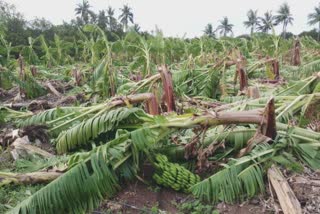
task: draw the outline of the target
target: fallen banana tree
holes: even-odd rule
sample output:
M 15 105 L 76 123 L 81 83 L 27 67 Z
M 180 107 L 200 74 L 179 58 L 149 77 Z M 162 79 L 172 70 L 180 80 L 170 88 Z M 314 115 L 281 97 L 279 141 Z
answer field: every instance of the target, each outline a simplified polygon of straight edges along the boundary
M 21 185 L 27 185 L 44 184 L 48 183 L 57 178 L 63 174 L 62 172 L 48 172 L 44 171 L 46 172 L 42 172 L 24 173 L 26 174 L 20 173 L 12 173 L 0 172 L 0 187 L 6 185 L 10 184 Z
M 199 110 L 194 113 L 177 115 L 173 113 L 162 116 L 152 116 L 158 114 L 160 108 L 154 95 L 149 93 L 122 96 L 111 99 L 104 103 L 88 107 L 63 107 L 48 110 L 22 121 L 21 126 L 36 124 L 46 124 L 49 128 L 49 133 L 53 136 L 58 136 L 54 143 L 59 153 L 70 153 L 83 149 L 88 151 L 74 154 L 69 158 L 67 171 L 57 177 L 50 177 L 45 182 L 53 181 L 12 210 L 19 213 L 70 211 L 80 212 L 93 210 L 104 196 L 111 197 L 119 190 L 121 183 L 134 178 L 138 173 L 145 158 L 155 151 L 165 154 L 170 158 L 174 155 L 176 159 L 185 160 L 187 149 L 186 145 L 175 145 L 167 138 L 174 133 L 186 130 L 202 130 L 201 133 L 207 133 L 202 144 L 192 136 L 188 145 L 194 145 L 197 155 L 188 157 L 197 159 L 198 166 L 204 168 L 211 161 L 219 161 L 219 170 L 208 178 L 191 186 L 190 191 L 197 197 L 216 202 L 220 200 L 230 202 L 243 199 L 264 191 L 264 182 L 265 168 L 271 161 L 288 167 L 298 159 L 313 168 L 317 168 L 319 161 L 317 157 L 319 136 L 313 132 L 279 123 L 274 120 L 287 121 L 290 116 L 306 109 L 311 101 L 317 98 L 316 94 L 308 95 L 313 89 L 318 80 L 317 75 L 303 81 L 303 84 L 297 84 L 289 90 L 285 89 L 275 99 L 268 102 L 266 96 L 257 99 L 213 106 L 208 110 Z M 170 76 L 166 67 L 162 67 L 160 71 L 160 77 L 166 85 L 164 101 L 168 112 L 174 109 L 173 93 L 170 84 Z M 19 183 L 19 178 L 26 175 L 3 174 L 2 181 L 6 183 Z M 133 108 L 132 105 L 140 105 L 145 101 L 147 114 L 139 108 Z M 306 93 L 297 97 L 291 95 L 294 90 Z M 229 126 L 233 124 L 242 125 L 252 124 L 249 129 L 247 126 L 236 128 Z M 79 199 L 72 203 L 64 204 L 70 198 Z M 179 190 L 179 186 L 171 180 L 171 185 Z M 224 164 L 223 159 L 236 158 Z M 227 148 L 221 153 L 221 143 Z M 203 157 L 207 157 L 208 162 L 203 162 Z M 266 108 L 256 109 L 267 104 Z M 230 187 L 237 191 L 229 192 Z M 27 117 L 28 115 L 24 113 L 20 116 Z M 85 191 L 80 189 L 85 186 Z M 128 106 L 124 108 L 119 106 Z
M 320 134 L 313 131 L 320 131 L 319 113 L 320 93 L 319 74 L 311 74 L 320 70 L 319 42 L 307 37 L 295 41 L 282 39 L 275 35 L 253 36 L 249 39 L 224 38 L 219 40 L 202 37 L 198 39 L 184 40 L 173 38 L 164 38 L 161 34 L 144 38 L 132 32 L 114 42 L 108 41 L 106 34 L 98 26 L 86 25 L 79 33 L 80 39 L 69 43 L 56 35 L 52 44 L 47 43 L 42 35 L 36 39 L 28 38 L 29 47 L 16 47 L 21 53 L 18 60 L 11 58 L 9 42 L 2 41 L 7 51 L 7 59 L 1 59 L 5 66 L 0 68 L 0 95 L 6 102 L 0 106 L 0 126 L 5 128 L 0 131 L 0 150 L 16 158 L 12 172 L 0 172 L 0 185 L 17 185 L 50 183 L 17 206 L 11 213 L 84 213 L 95 209 L 104 197 L 113 197 L 126 182 L 139 176 L 144 163 L 151 164 L 156 172 L 153 176 L 155 182 L 159 185 L 190 193 L 199 198 L 215 203 L 219 201 L 237 202 L 265 191 L 266 176 L 272 164 L 299 171 L 304 165 L 317 170 L 320 164 L 319 144 Z M 79 106 L 61 107 L 69 96 L 60 99 L 52 105 L 46 102 L 50 91 L 56 98 L 70 94 Z M 44 102 L 33 103 L 22 98 L 35 98 L 48 93 Z M 18 144 L 15 138 L 21 139 L 27 136 L 31 138 L 28 144 Z M 16 124 L 20 127 L 21 135 L 6 135 L 11 130 L 17 131 Z M 44 145 L 37 141 L 48 144 L 50 153 L 39 150 Z M 155 66 L 166 61 L 171 66 Z M 75 92 L 82 94 L 84 100 L 79 100 Z M 11 99 L 11 92 L 15 95 L 19 91 L 21 95 Z M 275 188 L 285 186 L 274 181 Z M 287 195 L 278 188 L 277 195 Z M 45 137 L 41 141 L 37 137 L 44 133 Z M 16 86 L 17 91 L 6 91 Z M 43 112 L 37 114 L 30 112 L 35 110 Z M 270 102 L 270 95 L 275 98 Z M 287 209 L 290 214 L 294 209 Z
M 54 143 L 59 153 L 70 153 L 83 149 L 87 151 L 73 154 L 69 159 L 67 171 L 54 177 L 50 175 L 46 182 L 55 179 L 45 187 L 18 205 L 12 212 L 16 213 L 45 212 L 52 213 L 57 211 L 64 212 L 81 212 L 93 210 L 105 196 L 110 197 L 114 196 L 122 183 L 136 177 L 146 157 L 152 162 L 154 161 L 150 154 L 154 152 L 165 154 L 170 158 L 185 161 L 186 153 L 195 150 L 197 155 L 187 157 L 197 159 L 197 167 L 205 169 L 210 161 L 218 162 L 218 171 L 202 181 L 195 183 L 183 183 L 184 187 L 180 186 L 182 179 L 170 180 L 170 186 L 177 189 L 184 189 L 192 184 L 187 191 L 191 191 L 196 197 L 215 202 L 220 201 L 232 202 L 253 196 L 260 192 L 264 192 L 264 182 L 265 170 L 271 162 L 277 164 L 283 165 L 289 168 L 293 166 L 299 169 L 300 165 L 294 166 L 297 159 L 315 169 L 319 166 L 318 149 L 319 135 L 313 132 L 279 123 L 275 121 L 288 121 L 292 115 L 305 110 L 311 101 L 317 98 L 317 94 L 294 96 L 279 96 L 269 101 L 266 108 L 256 108 L 265 106 L 267 97 L 242 102 L 213 106 L 208 110 L 198 110 L 193 113 L 177 115 L 173 113 L 162 116 L 152 116 L 158 114 L 160 108 L 154 95 L 150 93 L 145 93 L 113 98 L 104 103 L 89 107 L 63 107 L 49 110 L 31 117 L 20 124 L 23 126 L 33 124 L 46 124 L 49 128 L 49 133 L 57 138 Z M 201 142 L 198 134 L 191 138 L 187 145 L 175 145 L 168 138 L 173 134 L 186 130 L 201 130 L 200 133 L 207 133 Z M 4 184 L 15 183 L 23 183 L 20 178 L 33 182 L 38 179 L 31 179 L 29 175 L 3 174 L 0 178 Z M 303 81 L 307 84 L 298 84 L 288 92 L 298 88 L 302 93 L 310 93 L 318 79 L 314 77 Z M 174 101 L 172 95 L 172 91 L 167 90 L 164 98 L 167 111 L 173 110 Z M 163 66 L 160 74 L 166 85 L 166 89 L 170 89 L 170 76 L 161 73 L 168 70 Z M 133 108 L 132 105 L 139 105 L 143 102 L 147 102 L 146 109 L 149 115 L 139 108 Z M 232 124 L 246 125 L 238 129 L 231 126 Z M 187 173 L 180 168 L 181 174 Z M 203 157 L 209 159 L 203 163 Z M 69 203 L 71 197 L 75 200 Z M 222 147 L 227 148 L 221 152 Z M 252 124 L 248 129 L 247 124 Z M 124 108 L 119 106 L 128 106 Z
M 49 110 L 34 116 L 24 122 L 25 125 L 46 122 L 51 133 L 62 128 L 68 129 L 60 133 L 55 143 L 59 154 L 85 148 L 89 152 L 76 153 L 69 158 L 68 168 L 66 172 L 16 207 L 13 211 L 22 213 L 47 211 L 51 212 L 71 210 L 84 211 L 89 211 L 95 208 L 104 196 L 112 197 L 119 189 L 123 181 L 135 178 L 145 158 L 155 151 L 183 160 L 186 152 L 185 146 L 159 144 L 167 139 L 173 133 L 193 129 L 201 129 L 207 131 L 202 148 L 211 148 L 211 152 L 219 148 L 213 149 L 215 144 L 220 146 L 220 142 L 224 142 L 226 148 L 232 148 L 226 153 L 228 157 L 239 157 L 231 161 L 219 171 L 208 178 L 194 185 L 190 189 L 195 196 L 216 202 L 220 200 L 230 202 L 247 197 L 251 197 L 264 190 L 263 178 L 264 174 L 263 166 L 271 161 L 288 166 L 297 158 L 315 168 L 319 160 L 315 159 L 314 152 L 320 138 L 319 134 L 302 129 L 275 122 L 276 114 L 275 103 L 273 99 L 269 100 L 266 108 L 243 111 L 223 111 L 226 107 L 217 106 L 221 110 L 201 111 L 197 113 L 177 115 L 173 113 L 163 116 L 154 116 L 147 114 L 139 108 L 131 108 L 132 104 L 144 101 L 150 102 L 155 97 L 150 94 L 140 94 L 117 98 L 105 103 L 90 107 L 76 107 L 77 112 L 68 107 L 62 110 L 63 114 L 58 114 L 59 109 Z M 256 124 L 251 128 L 244 127 L 239 129 L 231 128 L 227 130 L 221 128 L 231 124 Z M 68 204 L 62 203 L 69 198 L 80 199 Z M 227 189 L 231 187 L 237 189 L 231 194 Z M 243 136 L 242 143 L 237 142 L 240 135 Z M 288 148 L 294 152 L 292 154 L 284 152 Z M 129 108 L 119 107 L 126 104 Z M 8 181 L 8 176 L 2 179 Z M 11 175 L 13 181 L 16 175 Z M 273 141 L 278 143 L 267 144 Z M 84 185 L 87 190 L 83 192 Z M 39 203 L 40 198 L 45 199 Z M 93 143 L 97 147 L 92 147 Z M 90 194 L 85 196 L 85 192 Z
M 113 196 L 118 190 L 121 181 L 131 179 L 136 176 L 143 161 L 142 157 L 147 155 L 151 152 L 158 142 L 166 138 L 170 133 L 183 129 L 187 129 L 199 127 L 212 127 L 224 124 L 248 124 L 248 123 L 261 125 L 261 130 L 273 136 L 275 130 L 267 116 L 264 109 L 253 110 L 240 112 L 220 112 L 217 116 L 212 112 L 206 112 L 197 115 L 189 114 L 184 115 L 152 116 L 145 113 L 140 109 L 134 108 L 119 108 L 108 111 L 104 114 L 99 114 L 94 117 L 97 122 L 87 120 L 90 125 L 83 131 L 76 132 L 74 127 L 59 135 L 57 143 L 57 148 L 59 152 L 67 152 L 70 148 L 74 149 L 80 144 L 87 143 L 89 138 L 97 142 L 101 141 L 103 134 L 110 135 L 110 129 L 104 124 L 112 124 L 115 135 L 114 139 L 110 141 L 106 141 L 99 146 L 94 148 L 90 152 L 76 153 L 70 158 L 68 164 L 69 170 L 61 176 L 23 202 L 13 211 L 22 213 L 29 212 L 40 212 L 46 210 L 47 213 L 70 210 L 83 211 L 89 211 L 96 207 L 101 199 L 105 196 Z M 68 198 L 78 199 L 71 203 L 65 204 Z M 272 111 L 273 103 L 271 99 L 268 111 Z M 43 202 L 39 203 L 40 198 L 44 198 Z M 53 200 L 45 200 L 48 196 Z M 85 124 L 79 127 L 86 127 Z M 87 190 L 83 191 L 84 186 Z

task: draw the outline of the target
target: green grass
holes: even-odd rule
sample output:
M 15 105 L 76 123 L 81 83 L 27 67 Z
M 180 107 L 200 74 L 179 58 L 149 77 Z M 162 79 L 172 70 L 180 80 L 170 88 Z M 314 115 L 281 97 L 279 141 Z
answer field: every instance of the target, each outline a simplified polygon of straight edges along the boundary
M 20 202 L 28 197 L 37 191 L 45 185 L 22 186 L 22 185 L 19 186 L 11 185 L 9 186 L 0 187 L 0 213 L 4 213 L 10 209 L 14 207 Z
M 174 203 L 180 213 L 200 214 L 219 214 L 219 211 L 215 209 L 215 206 L 211 204 L 208 204 L 202 201 L 192 199 L 182 203 Z

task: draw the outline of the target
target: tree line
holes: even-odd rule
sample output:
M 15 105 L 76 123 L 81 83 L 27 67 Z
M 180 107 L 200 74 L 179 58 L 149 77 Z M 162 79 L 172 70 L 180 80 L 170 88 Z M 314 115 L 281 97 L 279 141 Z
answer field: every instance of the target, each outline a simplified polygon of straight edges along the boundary
M 265 12 L 262 17 L 258 17 L 258 11 L 250 9 L 247 13 L 247 20 L 243 22 L 244 26 L 250 29 L 250 35 L 256 32 L 269 33 L 275 26 L 282 25 L 282 36 L 285 38 L 294 34 L 287 35 L 287 29 L 288 25 L 293 25 L 294 18 L 291 13 L 289 4 L 285 2 L 279 8 L 276 15 L 273 15 L 271 11 Z M 230 34 L 233 35 L 233 30 L 234 25 L 230 23 L 228 17 L 224 17 L 223 19 L 219 21 L 219 24 L 215 30 L 213 25 L 209 23 L 205 28 L 204 33 L 206 35 L 213 38 L 216 36 L 216 32 L 225 37 Z M 300 34 L 303 35 L 308 34 L 314 38 L 316 33 L 317 35 L 316 37 L 319 42 L 320 40 L 320 2 L 319 5 L 315 7 L 313 12 L 308 15 L 308 25 L 313 26 L 318 24 L 318 33 L 315 29 L 309 32 L 304 32 Z
M 0 0 L 0 38 L 13 47 L 13 51 L 20 46 L 25 46 L 29 44 L 28 38 L 36 38 L 42 35 L 49 43 L 54 41 L 55 35 L 58 35 L 66 41 L 72 42 L 80 38 L 79 29 L 86 25 L 91 24 L 97 25 L 104 31 L 110 41 L 115 41 L 125 36 L 130 31 L 134 31 L 147 37 L 152 34 L 146 31 L 142 31 L 139 25 L 134 22 L 134 14 L 132 8 L 126 5 L 119 9 L 120 14 L 117 18 L 115 14 L 115 9 L 109 6 L 107 9 L 94 12 L 88 0 L 83 0 L 82 3 L 76 5 L 74 12 L 76 17 L 68 22 L 64 22 L 58 25 L 54 25 L 49 21 L 44 18 L 37 18 L 33 20 L 26 20 L 20 12 L 17 12 L 15 6 L 4 1 Z M 244 26 L 250 29 L 251 35 L 258 32 L 267 34 L 272 30 L 274 26 L 281 25 L 283 29 L 282 35 L 286 38 L 294 35 L 287 31 L 288 25 L 292 25 L 294 20 L 288 4 L 284 2 L 274 16 L 271 11 L 267 11 L 262 17 L 258 17 L 258 10 L 249 10 L 247 14 L 247 19 L 244 23 Z M 213 28 L 212 24 L 208 24 L 205 28 L 204 35 L 215 38 L 217 32 L 222 36 L 232 36 L 234 25 L 230 23 L 228 17 L 224 17 L 219 23 L 216 29 Z M 307 35 L 320 40 L 320 3 L 308 17 L 308 25 L 314 25 L 318 24 L 318 30 L 313 30 L 306 32 L 302 32 L 299 36 Z
M 77 37 L 78 29 L 88 24 L 93 24 L 97 25 L 106 32 L 110 41 L 116 40 L 120 37 L 121 38 L 127 32 L 132 30 L 142 34 L 147 34 L 147 32 L 141 32 L 140 26 L 134 22 L 134 15 L 132 11 L 132 8 L 125 4 L 120 10 L 119 18 L 115 16 L 115 9 L 109 6 L 106 10 L 101 10 L 96 13 L 93 11 L 91 6 L 87 0 L 83 0 L 83 2 L 77 5 L 74 11 L 75 15 L 75 18 L 68 22 L 64 22 L 59 25 L 54 25 L 49 21 L 44 18 L 36 18 L 33 20 L 26 20 L 20 12 L 17 12 L 15 6 L 4 1 L 0 0 L 0 35 L 9 43 L 13 46 L 17 46 L 28 45 L 28 37 L 36 38 L 40 35 L 44 35 L 45 39 L 52 42 L 55 34 L 59 35 L 65 40 L 70 41 Z

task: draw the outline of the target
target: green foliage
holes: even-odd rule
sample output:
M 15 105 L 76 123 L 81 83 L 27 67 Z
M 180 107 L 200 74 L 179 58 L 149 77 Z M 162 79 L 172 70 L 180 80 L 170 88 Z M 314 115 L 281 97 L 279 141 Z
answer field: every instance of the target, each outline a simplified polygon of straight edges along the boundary
M 42 124 L 46 124 L 49 122 L 58 118 L 60 118 L 68 114 L 73 113 L 78 111 L 78 109 L 76 106 L 75 108 L 69 107 L 57 107 L 39 113 L 28 118 L 20 121 L 19 125 L 20 127 L 24 127 L 30 125 Z
M 231 147 L 236 151 L 238 151 L 243 148 L 246 144 L 254 135 L 256 131 L 255 129 L 245 127 L 241 126 L 239 126 L 232 128 L 228 129 L 214 128 L 210 130 L 208 130 L 206 138 L 204 140 L 204 145 L 207 146 L 213 142 L 219 142 L 224 141 L 226 142 L 226 146 L 230 146 Z
M 310 144 L 304 143 L 306 144 L 295 144 L 294 149 L 296 154 L 299 158 L 302 161 L 309 165 L 312 169 L 316 170 L 320 168 L 320 159 L 319 146 L 316 144 Z
M 42 185 L 29 185 L 27 186 L 4 186 L 0 188 L 0 213 L 5 213 L 7 212 L 14 207 L 20 202 L 28 197 L 33 194 L 41 188 L 44 186 Z
M 151 138 L 153 134 L 144 128 L 135 131 L 131 133 L 123 131 L 118 131 L 116 139 L 96 148 L 89 152 L 76 154 L 69 162 L 70 169 L 64 174 L 22 202 L 10 212 L 13 213 L 37 213 L 41 212 L 52 213 L 62 212 L 81 213 L 91 211 L 98 206 L 100 201 L 105 197 L 112 197 L 120 188 L 119 181 L 123 179 L 131 179 L 135 176 L 140 165 L 142 151 L 147 151 L 154 142 Z
M 184 213 L 201 214 L 201 213 L 206 214 L 219 214 L 219 211 L 215 209 L 215 206 L 211 204 L 202 202 L 204 201 L 196 200 L 192 199 L 182 203 L 174 203 L 178 209 L 180 211 L 178 212 Z
M 210 24 L 206 28 L 204 37 L 191 39 L 165 37 L 159 28 L 153 35 L 141 32 L 136 24 L 129 32 L 129 23 L 133 21 L 133 14 L 130 7 L 126 5 L 121 9 L 120 25 L 114 15 L 114 10 L 100 11 L 98 17 L 90 8 L 89 2 L 85 1 L 76 8 L 77 20 L 55 26 L 43 19 L 29 22 L 0 0 L 0 88 L 10 89 L 16 85 L 26 92 L 27 98 L 33 99 L 47 93 L 41 82 L 48 79 L 73 85 L 73 71 L 79 71 L 83 78 L 80 84 L 86 84 L 66 93 L 72 95 L 85 92 L 88 97 L 96 96 L 109 102 L 90 106 L 93 99 L 88 102 L 86 107 L 58 107 L 31 116 L 30 112 L 14 111 L 5 107 L 0 106 L 0 125 L 19 120 L 19 125 L 46 124 L 56 145 L 58 153 L 77 152 L 69 156 L 63 156 L 62 160 L 33 158 L 14 162 L 18 172 L 30 172 L 67 162 L 68 169 L 63 175 L 19 204 L 12 213 L 84 213 L 94 210 L 102 199 L 116 195 L 122 183 L 135 177 L 145 158 L 159 152 L 178 161 L 184 160 L 185 148 L 196 136 L 196 129 L 205 129 L 202 140 L 195 149 L 214 148 L 214 152 L 207 159 L 221 165 L 209 178 L 200 182 L 200 178 L 181 165 L 170 163 L 166 158 L 160 163 L 158 154 L 155 162 L 156 172 L 154 178 L 158 184 L 187 192 L 191 191 L 196 196 L 211 202 L 233 202 L 252 197 L 264 191 L 264 173 L 271 163 L 276 163 L 294 171 L 301 171 L 303 163 L 315 170 L 320 166 L 319 134 L 308 130 L 277 123 L 278 136 L 274 143 L 254 145 L 253 150 L 241 158 L 234 158 L 256 133 L 257 125 L 208 127 L 204 122 L 196 124 L 193 119 L 204 113 L 219 115 L 210 104 L 224 105 L 229 111 L 239 111 L 264 107 L 269 94 L 275 94 L 277 122 L 292 123 L 296 119 L 300 126 L 306 120 L 309 108 L 318 101 L 316 93 L 320 91 L 319 78 L 314 73 L 320 70 L 319 50 L 320 43 L 309 37 L 301 37 L 301 66 L 289 66 L 291 55 L 293 39 L 284 39 L 274 33 L 275 17 L 270 13 L 266 13 L 264 18 L 258 18 L 256 11 L 250 11 L 245 25 L 254 31 L 260 20 L 259 30 L 265 32 L 236 38 L 225 37 L 232 32 L 233 26 L 226 17 L 221 20 L 217 30 L 226 38 L 213 39 L 215 32 Z M 136 92 L 152 92 L 156 94 L 157 101 L 161 101 L 160 79 L 155 66 L 168 63 L 173 76 L 173 84 L 179 110 L 178 114 L 185 112 L 193 112 L 186 115 L 167 114 L 160 116 L 147 115 L 140 107 L 130 108 L 114 108 L 111 97 L 119 94 L 124 96 Z M 237 96 L 238 86 L 235 82 L 235 66 L 227 66 L 227 62 L 238 60 L 234 55 L 236 49 L 246 58 L 250 86 L 264 87 L 257 79 L 263 78 L 274 79 L 273 71 L 266 61 L 272 57 L 281 62 L 281 76 L 290 83 L 283 87 L 263 88 L 260 99 L 248 99 L 246 95 Z M 10 194 L 12 201 L 1 198 L 0 213 L 26 197 L 23 189 L 0 189 L 0 196 Z M 215 212 L 212 206 L 196 201 L 182 205 L 183 212 L 198 213 Z M 283 24 L 284 38 L 287 25 L 293 21 L 288 5 L 283 4 L 276 17 L 277 22 Z M 26 76 L 22 78 L 16 71 L 18 66 L 15 59 L 21 53 L 25 61 Z M 194 168 L 195 159 L 183 164 L 189 168 Z M 190 96 L 201 103 L 196 105 L 188 103 Z M 36 76 L 31 75 L 31 64 L 37 68 Z M 21 198 L 16 196 L 16 192 L 21 193 Z M 266 34 L 273 29 L 273 35 Z M 318 23 L 316 18 L 311 24 Z M 202 101 L 207 104 L 203 108 Z
M 30 75 L 26 75 L 26 80 L 23 81 L 17 80 L 17 84 L 21 87 L 24 92 L 25 90 L 26 96 L 27 98 L 31 99 L 36 98 L 45 94 L 46 94 L 46 89 L 36 81 L 37 80 Z
M 103 196 L 111 196 L 116 192 L 119 187 L 116 176 L 109 166 L 109 163 L 104 161 L 101 155 L 97 154 L 97 156 L 92 156 L 91 161 L 86 164 L 84 163 L 80 164 L 76 167 L 74 167 L 65 174 L 37 192 L 17 206 L 17 207 L 10 212 L 15 213 L 35 213 L 44 212 L 48 213 L 63 212 L 67 212 L 80 213 L 86 210 L 93 210 L 99 203 Z M 70 200 L 71 197 L 74 200 Z
M 92 77 L 91 81 L 91 85 L 93 92 L 100 92 L 101 96 L 107 97 L 112 96 L 112 93 L 114 93 L 116 85 L 114 74 L 112 73 L 112 69 L 110 65 L 110 63 L 107 57 L 101 61 L 101 62 L 94 71 Z
M 318 82 L 313 91 L 313 93 L 320 93 L 320 82 Z
M 189 192 L 189 188 L 200 181 L 200 177 L 199 176 L 194 174 L 182 166 L 178 164 L 176 164 L 169 162 L 169 161 L 165 155 L 158 154 L 155 156 L 155 160 L 154 165 L 156 169 L 156 173 L 153 175 L 153 179 L 157 182 L 157 184 L 172 188 L 177 191 L 180 191 Z
M 9 108 L 0 106 L 0 125 L 3 124 L 4 124 L 18 120 L 21 118 L 26 118 L 30 116 L 30 112 L 16 111 Z
M 201 69 L 197 70 L 186 71 L 184 70 L 178 71 L 173 73 L 173 80 L 176 86 L 175 89 L 178 94 L 185 94 L 191 96 L 202 96 L 212 98 L 216 98 L 219 91 L 220 76 L 219 72 L 213 69 L 207 69 L 205 70 Z
M 191 187 L 191 191 L 195 196 L 208 201 L 214 202 L 218 202 L 219 200 L 227 202 L 234 202 L 238 200 L 244 199 L 245 196 L 250 198 L 259 192 L 264 192 L 263 170 L 260 165 L 264 159 L 272 154 L 274 150 L 267 144 L 260 144 L 253 149 L 249 155 L 230 161 L 223 169 L 206 179 L 198 183 Z
M 24 172 L 33 172 L 38 171 L 44 169 L 46 169 L 57 166 L 55 167 L 63 166 L 63 164 L 65 164 L 69 158 L 70 157 L 64 156 L 54 156 L 50 158 L 41 158 L 37 156 L 33 156 L 28 159 L 19 159 L 15 161 L 15 171 Z
M 191 187 L 192 192 L 195 196 L 207 201 L 216 202 L 220 201 L 233 202 L 245 199 L 247 197 L 252 197 L 260 192 L 264 192 L 264 180 L 263 180 L 265 172 L 264 167 L 268 167 L 273 161 L 290 169 L 296 171 L 301 171 L 303 168 L 297 159 L 315 169 L 319 169 L 320 161 L 320 152 L 318 143 L 315 140 L 312 144 L 307 138 L 295 136 L 296 128 L 289 128 L 283 136 L 282 131 L 272 146 L 268 144 L 259 144 L 246 156 L 232 160 L 219 171 L 208 178 L 198 183 Z M 291 151 L 289 153 L 284 151 Z
M 277 155 L 273 157 L 272 156 L 272 160 L 279 164 L 280 165 L 284 166 L 286 169 L 297 172 L 303 172 L 303 167 L 301 163 L 297 162 L 293 155 L 289 153 L 285 152 L 284 152 L 280 154 L 282 155 Z
M 112 136 L 107 136 L 111 134 L 110 132 L 116 130 L 118 126 L 123 125 L 128 125 L 138 123 L 143 121 L 142 117 L 146 116 L 144 112 L 141 109 L 135 108 L 130 109 L 126 108 L 116 108 L 118 109 L 111 110 L 95 116 L 76 125 L 68 130 L 61 132 L 57 139 L 57 149 L 59 153 L 64 153 L 71 150 L 87 144 L 92 140 L 94 140 L 103 133 L 106 133 L 107 139 Z

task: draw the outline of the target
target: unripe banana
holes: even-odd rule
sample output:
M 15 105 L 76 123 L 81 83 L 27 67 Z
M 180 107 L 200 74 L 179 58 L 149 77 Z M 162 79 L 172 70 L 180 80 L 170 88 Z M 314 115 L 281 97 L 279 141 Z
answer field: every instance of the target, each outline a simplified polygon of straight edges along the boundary
M 189 188 L 193 185 L 200 181 L 200 177 L 199 176 L 194 174 L 182 166 L 176 163 L 173 163 L 169 162 L 167 157 L 163 155 L 159 154 L 155 156 L 156 164 L 155 162 L 154 165 L 156 169 L 156 173 L 153 176 L 154 180 L 160 185 L 167 187 L 171 187 L 173 189 L 177 191 L 181 190 L 185 192 L 189 192 Z

